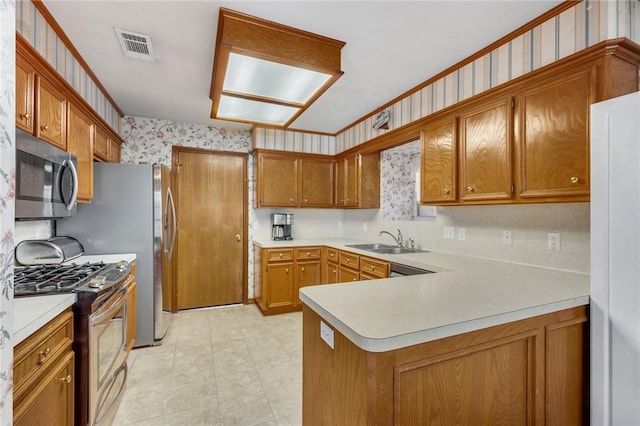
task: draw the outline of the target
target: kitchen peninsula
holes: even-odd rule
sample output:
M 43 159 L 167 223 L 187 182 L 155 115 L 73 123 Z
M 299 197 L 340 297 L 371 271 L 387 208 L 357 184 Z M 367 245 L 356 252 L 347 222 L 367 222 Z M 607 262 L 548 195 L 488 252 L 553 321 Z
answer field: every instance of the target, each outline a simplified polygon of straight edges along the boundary
M 431 274 L 301 288 L 299 297 L 303 304 L 303 424 L 546 424 L 582 424 L 588 417 L 588 349 L 588 331 L 589 275 L 440 253 L 417 253 L 406 255 L 388 255 L 386 259 L 439 272 Z

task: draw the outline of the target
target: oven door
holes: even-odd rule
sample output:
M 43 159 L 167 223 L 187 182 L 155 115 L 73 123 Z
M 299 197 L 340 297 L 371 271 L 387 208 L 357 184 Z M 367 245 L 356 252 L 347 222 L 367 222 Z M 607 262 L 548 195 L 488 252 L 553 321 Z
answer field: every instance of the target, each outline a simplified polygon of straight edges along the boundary
M 123 282 L 117 291 L 89 316 L 89 341 L 90 367 L 89 380 L 89 414 L 90 424 L 95 425 L 102 423 L 117 407 L 123 392 L 126 378 L 127 342 L 127 301 L 128 289 L 127 282 Z

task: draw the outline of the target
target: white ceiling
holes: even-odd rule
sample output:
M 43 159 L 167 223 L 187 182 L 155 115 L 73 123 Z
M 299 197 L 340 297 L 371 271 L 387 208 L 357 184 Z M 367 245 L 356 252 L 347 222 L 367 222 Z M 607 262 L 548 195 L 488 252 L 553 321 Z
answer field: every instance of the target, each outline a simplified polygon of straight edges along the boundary
M 342 51 L 342 68 L 344 75 L 313 105 L 292 124 L 291 128 L 331 133 L 336 132 L 431 77 L 472 54 L 557 5 L 562 0 L 481 1 L 132 1 L 86 1 L 44 0 L 45 4 L 123 112 L 128 115 L 175 120 L 232 128 L 249 129 L 249 125 L 209 119 L 212 102 L 208 99 L 219 8 L 224 7 L 347 42 Z M 157 60 L 153 63 L 124 58 L 114 31 L 115 27 L 150 35 Z

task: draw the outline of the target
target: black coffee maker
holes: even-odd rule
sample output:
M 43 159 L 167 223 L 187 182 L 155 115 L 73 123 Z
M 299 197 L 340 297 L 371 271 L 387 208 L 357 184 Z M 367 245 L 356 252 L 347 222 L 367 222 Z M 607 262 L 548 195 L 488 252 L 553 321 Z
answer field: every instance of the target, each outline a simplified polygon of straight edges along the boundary
M 293 214 L 271 213 L 272 229 L 272 240 L 292 240 L 292 230 Z

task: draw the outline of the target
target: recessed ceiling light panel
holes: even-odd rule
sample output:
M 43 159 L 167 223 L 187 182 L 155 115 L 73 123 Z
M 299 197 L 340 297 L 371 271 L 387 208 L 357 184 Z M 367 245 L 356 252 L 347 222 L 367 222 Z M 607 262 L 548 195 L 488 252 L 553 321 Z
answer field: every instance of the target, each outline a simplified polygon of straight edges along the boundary
M 304 104 L 323 86 L 329 81 L 332 76 L 328 74 L 268 61 L 234 53 L 230 53 L 224 82 L 223 91 L 242 93 L 293 103 Z
M 222 95 L 220 99 L 218 110 L 218 118 L 236 121 L 258 122 L 261 123 L 281 126 L 289 120 L 293 115 L 299 111 L 299 108 L 270 103 L 263 102 L 230 96 Z

